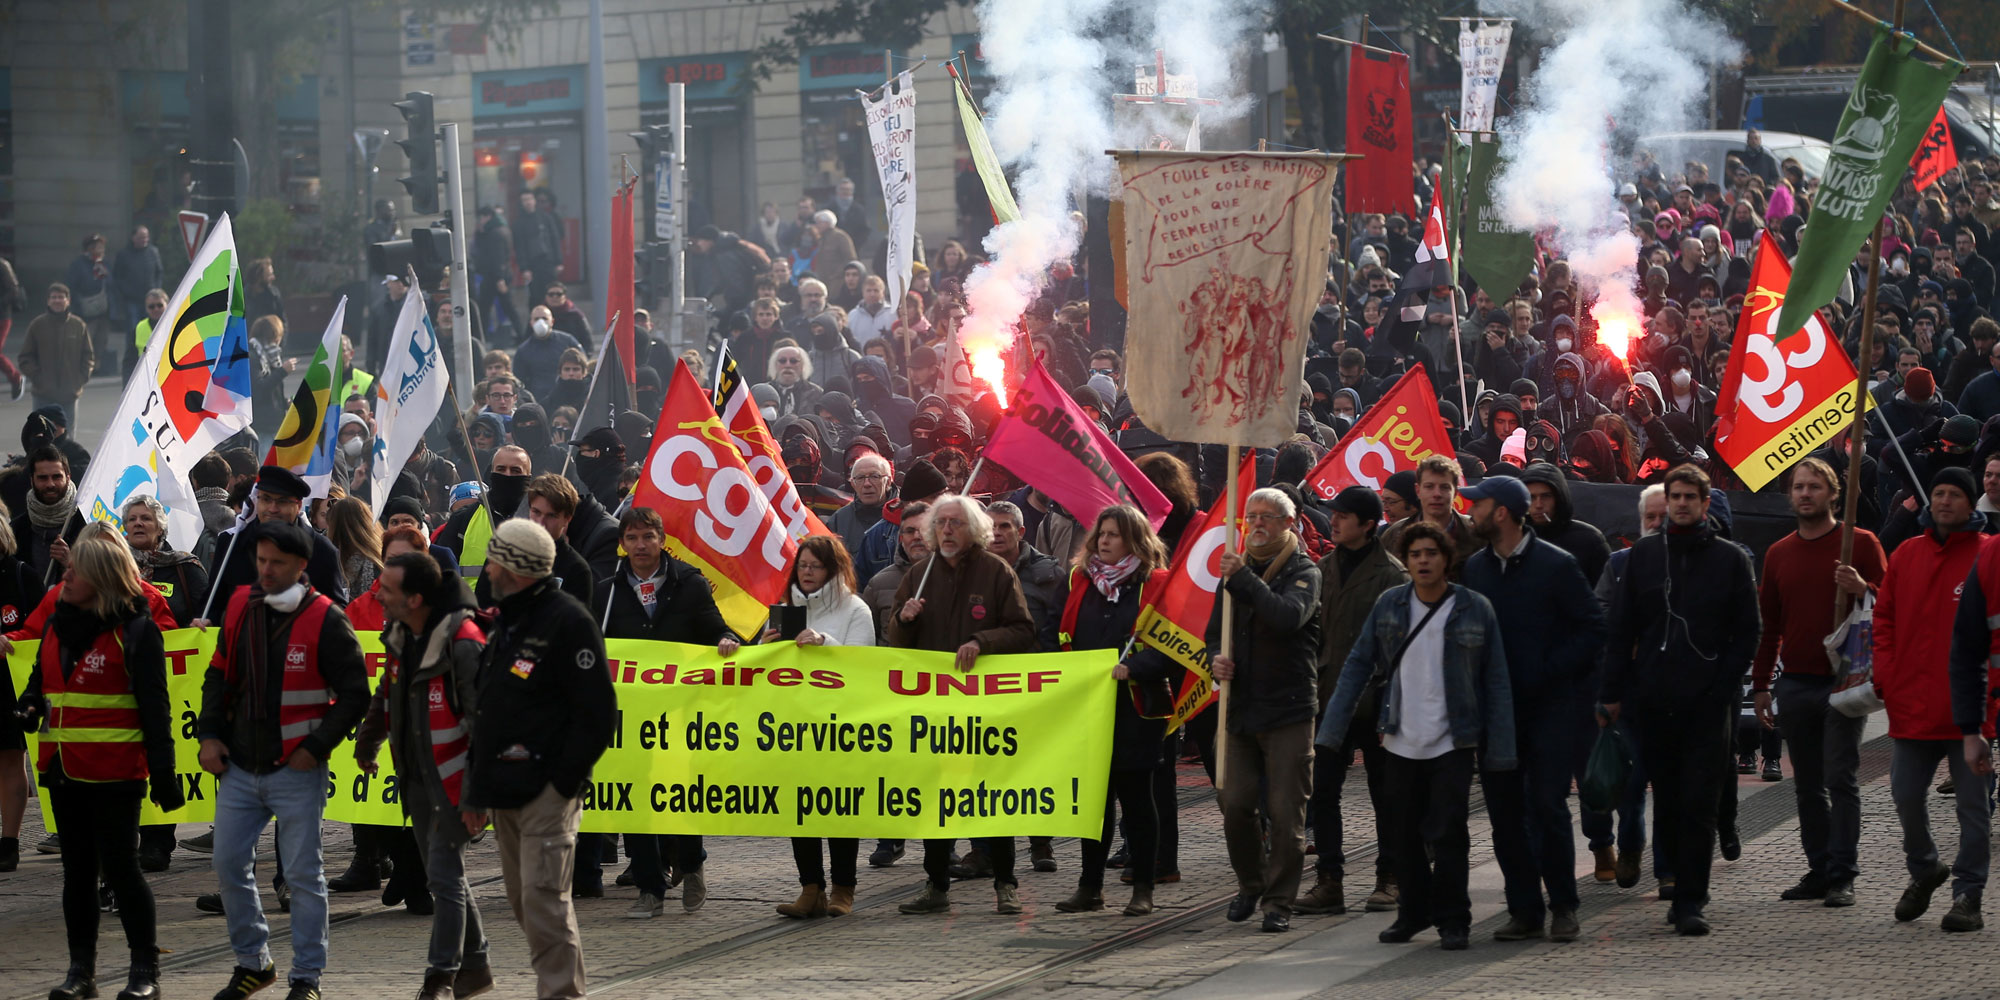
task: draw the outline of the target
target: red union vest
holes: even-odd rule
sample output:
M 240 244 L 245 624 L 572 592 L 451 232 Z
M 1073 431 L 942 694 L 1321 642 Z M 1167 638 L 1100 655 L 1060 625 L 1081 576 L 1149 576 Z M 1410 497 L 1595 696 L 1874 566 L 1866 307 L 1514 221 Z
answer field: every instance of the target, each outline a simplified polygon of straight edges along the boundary
M 1085 591 L 1093 589 L 1094 585 L 1080 564 L 1071 568 L 1068 594 L 1059 627 L 1058 638 L 1060 651 L 1071 651 L 1075 631 Z M 1142 587 L 1139 607 L 1144 607 L 1158 598 L 1160 590 L 1171 576 L 1171 570 L 1166 568 L 1152 570 Z
M 282 674 L 279 715 L 281 759 L 288 758 L 319 725 L 332 701 L 332 696 L 317 666 L 317 649 L 321 630 L 328 609 L 333 606 L 329 597 L 314 590 L 288 629 Z M 238 669 L 239 637 L 247 614 L 251 585 L 241 585 L 231 597 L 225 616 L 223 639 L 228 651 L 224 661 L 225 679 L 234 683 Z M 260 635 L 251 641 L 263 641 Z
M 452 706 L 450 695 L 451 678 L 448 671 L 429 680 L 427 693 L 429 738 L 434 762 L 448 799 L 454 807 L 460 803 L 463 778 L 469 761 L 469 732 L 459 711 Z M 486 637 L 473 618 L 467 617 L 458 624 L 451 641 L 469 640 L 484 644 Z M 395 714 L 402 698 L 389 698 L 387 703 L 391 732 L 395 727 Z M 391 656 L 389 664 L 392 686 L 400 672 L 400 660 Z
M 67 778 L 88 782 L 145 780 L 149 775 L 137 701 L 126 668 L 124 652 L 125 632 L 123 624 L 96 637 L 82 654 L 71 675 L 65 679 L 58 641 L 52 628 L 38 650 L 43 693 L 49 703 L 48 731 L 39 743 L 38 770 L 45 772 L 59 755 Z

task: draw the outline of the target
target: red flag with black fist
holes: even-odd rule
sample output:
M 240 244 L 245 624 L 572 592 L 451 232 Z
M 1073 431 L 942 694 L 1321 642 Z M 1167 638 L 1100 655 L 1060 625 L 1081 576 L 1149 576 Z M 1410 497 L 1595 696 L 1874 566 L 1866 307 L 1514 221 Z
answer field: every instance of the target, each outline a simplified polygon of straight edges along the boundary
M 1383 54 L 1352 46 L 1349 50 L 1349 77 L 1345 152 L 1362 156 L 1343 165 L 1346 212 L 1410 212 L 1414 209 L 1413 136 L 1408 57 L 1398 54 Z

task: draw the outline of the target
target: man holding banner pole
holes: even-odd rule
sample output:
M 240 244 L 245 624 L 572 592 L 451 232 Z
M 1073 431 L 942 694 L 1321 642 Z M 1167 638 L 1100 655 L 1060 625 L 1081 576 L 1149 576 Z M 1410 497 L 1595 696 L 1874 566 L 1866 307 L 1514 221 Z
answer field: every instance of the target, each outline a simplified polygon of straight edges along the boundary
M 1236 712 L 1220 714 L 1218 784 L 1227 849 L 1240 888 L 1226 915 L 1233 922 L 1241 922 L 1262 907 L 1264 932 L 1287 932 L 1303 868 L 1306 808 L 1313 781 L 1320 573 L 1289 528 L 1298 513 L 1285 493 L 1268 488 L 1252 492 L 1245 503 L 1246 536 L 1241 554 L 1231 545 L 1221 558 L 1218 576 L 1224 581 L 1224 600 L 1207 627 L 1207 645 L 1223 650 L 1212 662 L 1213 675 L 1228 693 L 1239 678 Z M 1243 600 L 1245 614 L 1235 615 L 1231 599 Z M 1260 818 L 1260 804 L 1269 823 L 1268 844 Z
M 978 503 L 960 495 L 944 494 L 931 506 L 925 532 L 929 554 L 908 569 L 897 591 L 886 637 L 889 646 L 957 653 L 956 669 L 970 673 L 981 655 L 1034 652 L 1037 632 L 1018 582 L 1006 560 L 991 551 L 993 523 Z M 949 913 L 951 839 L 927 839 L 923 847 L 927 884 L 917 898 L 898 907 L 905 914 Z M 1003 914 L 1020 914 L 1012 837 L 993 837 L 986 840 L 995 881 L 996 911 Z

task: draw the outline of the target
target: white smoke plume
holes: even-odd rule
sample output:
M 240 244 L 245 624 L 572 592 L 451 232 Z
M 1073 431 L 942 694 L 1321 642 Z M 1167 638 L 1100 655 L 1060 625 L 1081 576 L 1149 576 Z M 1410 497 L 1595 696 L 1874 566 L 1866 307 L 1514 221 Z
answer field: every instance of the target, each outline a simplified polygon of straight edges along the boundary
M 1506 161 L 1495 183 L 1495 199 L 1508 225 L 1527 231 L 1553 229 L 1556 243 L 1567 255 L 1581 287 L 1598 291 L 1598 318 L 1614 317 L 1634 334 L 1641 311 L 1634 291 L 1639 240 L 1616 213 L 1615 166 L 1627 162 L 1632 150 L 1615 148 L 1620 139 L 1693 128 L 1713 68 L 1740 60 L 1741 50 L 1721 23 L 1677 0 L 1490 0 L 1491 13 L 1511 15 L 1538 37 L 1557 40 L 1545 51 L 1514 112 L 1498 123 L 1507 136 Z M 1622 357 L 1624 343 L 1611 348 Z
M 1137 146 L 1155 120 L 1146 116 L 1113 116 L 1113 93 L 1129 91 L 1131 66 L 1153 63 L 1155 45 L 1164 50 L 1169 73 L 1197 75 L 1201 94 L 1223 102 L 1201 112 L 1204 127 L 1241 115 L 1251 105 L 1230 57 L 1264 14 L 1253 0 L 1031 0 L 981 0 L 982 52 L 996 88 L 985 106 L 987 128 L 998 158 L 1015 171 L 1014 189 L 1021 219 L 995 228 L 984 241 L 990 262 L 976 270 L 967 283 L 968 314 L 959 334 L 980 376 L 999 386 L 998 359 L 1011 347 L 1017 322 L 1043 287 L 1049 266 L 1076 253 L 1082 233 L 1072 211 L 1081 209 L 1083 194 L 1108 192 L 1116 170 L 1105 150 Z M 1105 27 L 1114 14 L 1128 18 L 1149 41 L 1142 50 L 1124 48 Z M 1106 64 L 1120 87 L 1107 87 Z

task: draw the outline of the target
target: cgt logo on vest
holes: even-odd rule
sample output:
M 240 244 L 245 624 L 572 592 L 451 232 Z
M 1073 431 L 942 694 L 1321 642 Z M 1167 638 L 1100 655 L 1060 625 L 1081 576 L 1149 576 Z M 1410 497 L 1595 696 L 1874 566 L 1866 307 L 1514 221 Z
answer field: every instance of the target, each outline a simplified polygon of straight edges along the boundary
M 83 656 L 83 672 L 91 674 L 103 674 L 106 661 L 106 655 L 101 650 L 94 650 Z
M 305 645 L 296 643 L 289 646 L 287 652 L 285 670 L 289 672 L 302 672 L 306 670 L 307 652 Z

